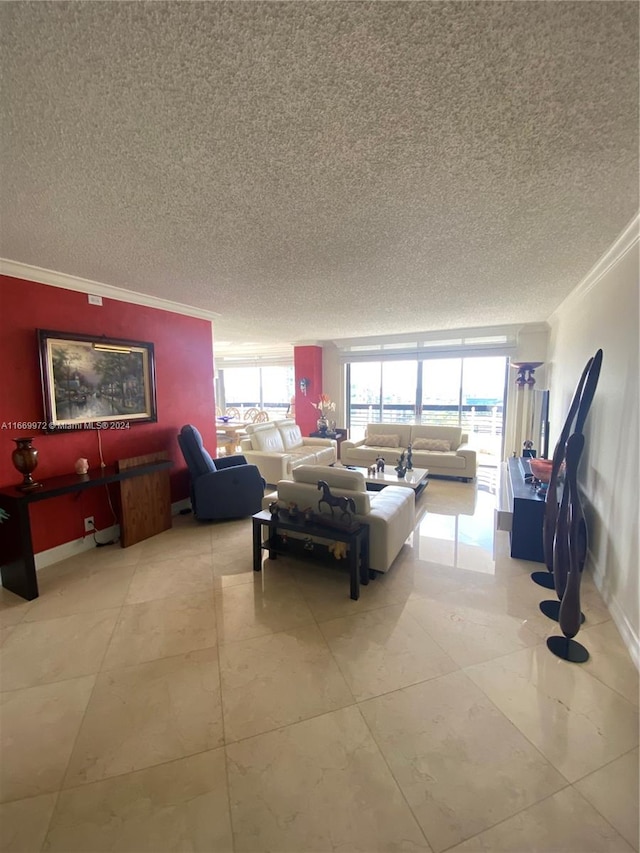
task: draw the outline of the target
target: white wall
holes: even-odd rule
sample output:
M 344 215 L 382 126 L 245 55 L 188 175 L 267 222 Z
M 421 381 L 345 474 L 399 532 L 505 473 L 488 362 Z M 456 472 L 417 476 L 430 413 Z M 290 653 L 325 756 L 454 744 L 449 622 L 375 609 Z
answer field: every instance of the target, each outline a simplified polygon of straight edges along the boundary
M 599 348 L 603 348 L 603 365 L 595 397 L 584 431 L 586 442 L 580 467 L 579 478 L 588 526 L 590 551 L 588 566 L 637 665 L 640 660 L 638 648 L 639 626 L 639 535 L 638 524 L 640 479 L 639 430 L 639 306 L 638 289 L 639 269 L 637 224 L 635 219 L 635 231 L 627 232 L 590 275 L 561 305 L 549 319 L 551 330 L 547 363 L 547 373 L 551 395 L 550 407 L 551 437 L 550 449 L 554 446 L 563 425 L 573 392 L 586 362 Z

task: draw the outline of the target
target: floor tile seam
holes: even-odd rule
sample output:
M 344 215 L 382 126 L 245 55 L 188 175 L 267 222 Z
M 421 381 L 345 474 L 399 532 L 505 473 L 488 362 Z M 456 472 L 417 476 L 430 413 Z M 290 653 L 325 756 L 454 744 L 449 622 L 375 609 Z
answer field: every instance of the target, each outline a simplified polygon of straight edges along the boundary
M 613 824 L 610 819 L 606 817 L 598 807 L 583 793 L 576 787 L 576 783 L 574 782 L 569 787 L 573 789 L 579 796 L 587 802 L 587 803 L 601 818 L 611 829 L 614 833 L 626 842 L 626 839 L 623 835 Z M 638 847 L 631 843 L 627 842 L 631 848 L 638 850 Z
M 397 687 L 360 699 L 356 699 L 358 705 L 364 704 L 387 696 L 425 684 L 438 679 L 447 677 L 455 673 L 462 672 L 462 668 L 459 667 L 446 673 L 435 673 L 431 676 Z
M 80 679 L 91 678 L 97 679 L 100 673 L 99 671 L 85 673 L 69 676 L 68 677 L 53 681 L 46 681 L 21 687 L 13 688 L 7 690 L 3 690 L 0 685 L 0 696 L 7 696 L 13 693 L 18 693 L 22 691 L 37 689 L 54 685 L 63 684 Z
M 600 771 L 611 764 L 638 748 L 634 747 L 633 749 L 616 758 L 579 779 L 574 781 L 570 786 L 587 802 L 614 831 L 618 835 L 627 841 L 626 837 L 621 833 L 603 813 L 600 809 L 586 794 L 579 790 L 577 786 L 579 782 L 583 781 L 589 776 Z M 639 847 L 630 842 L 626 842 L 637 851 Z
M 222 669 L 220 657 L 220 644 L 218 641 L 217 646 L 218 676 L 220 703 L 220 712 L 222 727 L 222 739 L 223 743 L 221 747 L 223 751 L 224 769 L 226 789 L 226 796 L 229 822 L 229 826 L 231 831 L 231 853 L 236 850 L 236 834 L 233 821 L 231 799 L 231 787 L 229 771 L 229 763 L 226 748 L 227 739 L 222 681 Z M 216 634 L 217 632 L 217 619 L 216 621 Z
M 553 769 L 561 778 L 564 783 L 558 790 L 562 790 L 566 787 L 573 784 L 572 780 L 568 779 L 540 749 L 520 728 L 514 721 L 510 719 L 507 715 L 487 693 L 469 675 L 462 666 L 457 672 L 462 673 L 468 680 L 473 687 L 479 690 L 484 696 L 489 705 L 502 717 L 504 722 L 516 733 L 522 737 L 536 753 L 540 761 Z M 448 677 L 450 673 L 436 677 Z
M 121 604 L 110 607 L 104 607 L 67 613 L 59 616 L 47 617 L 40 619 L 32 619 L 27 622 L 22 621 L 11 627 L 18 627 L 18 625 L 32 625 L 41 624 L 45 622 L 53 622 L 64 619 L 67 619 L 79 616 L 108 612 L 109 611 L 120 610 L 123 605 Z
M 36 799 L 42 796 L 56 795 L 56 803 L 58 796 L 62 789 L 58 787 L 59 788 L 53 788 L 49 790 L 42 790 L 37 793 L 31 794 L 27 796 L 14 797 L 10 799 L 0 799 L 0 808 L 3 806 L 30 800 Z
M 277 631 L 269 631 L 248 637 L 229 640 L 221 639 L 218 634 L 218 646 L 229 646 L 238 643 L 248 642 L 269 636 L 275 636 L 289 632 L 313 624 L 317 625 L 314 619 L 310 618 L 293 626 L 289 626 L 288 628 L 282 628 Z
M 339 620 L 347 620 L 366 616 L 368 614 L 374 613 L 386 608 L 401 608 L 404 614 L 406 614 L 406 602 L 402 603 L 400 602 L 390 603 L 383 603 L 373 608 L 350 614 L 330 617 L 326 619 L 322 619 L 318 621 L 319 628 L 322 625 Z M 415 621 L 419 624 L 412 614 L 408 614 Z
M 126 777 L 154 770 L 157 768 L 189 759 L 196 756 L 220 750 L 224 750 L 226 744 L 222 743 L 216 746 L 191 752 L 186 754 L 163 760 L 131 770 L 127 770 L 108 775 L 101 778 L 66 786 L 64 784 L 64 778 L 60 788 L 47 793 L 65 794 L 69 792 L 79 791 Z
M 37 599 L 33 599 L 30 601 L 26 602 L 29 606 L 25 608 L 20 619 L 16 622 L 6 625 L 0 625 L 0 628 L 15 627 L 20 624 L 21 624 L 27 614 Z M 8 607 L 6 608 L 2 608 L 1 612 L 6 611 L 10 611 L 14 609 L 14 607 Z M 24 605 L 15 605 L 15 607 L 24 607 Z M 0 590 L 7 588 L 0 586 Z M 7 592 L 11 592 L 8 589 Z
M 358 704 L 363 701 L 373 698 L 377 698 L 378 697 L 367 697 L 367 699 L 358 699 L 353 692 L 346 674 L 340 664 L 339 660 L 333 652 L 332 648 L 322 630 L 320 622 L 318 626 L 321 633 L 338 668 L 350 691 L 354 697 L 354 699 Z M 439 649 L 440 648 L 444 655 L 454 663 L 456 667 L 460 668 L 456 661 L 449 655 L 437 644 Z M 424 633 L 427 633 L 417 620 L 409 614 L 413 620 Z M 383 694 L 376 694 L 379 695 L 385 695 L 387 694 L 403 688 L 397 687 L 390 691 L 387 691 Z M 422 679 L 419 681 L 424 681 L 431 680 L 431 677 L 426 679 Z M 373 611 L 363 611 L 363 613 L 368 613 Z M 385 605 L 391 607 L 399 605 Z M 353 618 L 351 617 L 337 617 L 340 618 Z M 324 620 L 328 622 L 335 620 Z M 437 674 L 432 677 L 439 677 Z M 383 608 L 375 608 L 379 610 Z M 405 686 L 411 686 L 410 684 Z
M 455 849 L 458 845 L 476 838 L 515 818 L 519 815 L 531 809 L 552 798 L 560 793 L 573 787 L 571 783 L 567 784 L 556 790 L 526 805 L 507 817 L 503 818 L 488 826 L 479 832 L 460 840 L 438 852 L 439 853 L 446 853 L 450 850 Z M 553 853 L 553 851 L 548 852 Z
M 534 650 L 540 648 L 548 651 L 548 654 L 553 654 L 547 649 L 546 640 L 539 640 L 535 644 L 523 646 L 506 651 L 485 659 L 477 661 L 473 663 L 460 664 L 461 669 L 469 669 L 476 666 L 480 666 L 494 662 L 515 654 L 530 650 Z
M 483 693 L 487 700 L 522 736 L 541 757 L 548 764 L 566 781 L 566 785 L 569 786 L 574 783 L 555 765 L 553 761 L 544 754 L 539 747 L 520 727 L 516 722 L 509 717 L 487 692 L 482 685 L 477 683 L 471 676 L 468 671 L 474 667 L 491 661 L 486 661 L 479 664 L 474 664 L 460 668 L 461 670 L 474 685 Z
M 55 793 L 55 800 L 47 825 L 43 838 L 42 843 L 38 849 L 38 853 L 42 853 L 45 851 L 49 835 L 54 817 L 56 813 L 60 796 L 61 789 L 59 789 L 53 793 Z
M 421 823 L 408 800 L 402 786 L 393 771 L 381 746 L 360 707 L 358 707 L 359 714 L 377 749 L 386 767 L 409 811 L 414 820 L 417 827 L 421 833 L 431 851 L 435 851 Z
M 588 777 L 600 772 L 621 759 L 629 755 L 640 748 L 638 744 L 617 756 L 609 760 L 602 765 L 592 770 L 569 783 L 572 785 L 576 785 L 581 782 L 585 781 Z
M 225 749 L 248 740 L 288 729 L 293 726 L 299 725 L 349 708 L 358 708 L 358 703 L 354 698 L 353 702 L 349 702 L 327 710 L 323 710 L 313 714 L 292 721 L 288 723 L 280 724 L 264 730 L 225 742 L 223 745 Z
M 357 612 L 324 618 L 320 618 L 316 617 L 319 625 L 328 622 L 338 619 L 347 619 L 374 612 L 387 607 L 404 607 L 407 602 L 386 602 L 380 603 Z M 373 580 L 369 583 L 375 583 Z M 362 589 L 361 591 L 361 598 L 362 596 Z
M 96 675 L 99 676 L 105 673 L 111 673 L 131 669 L 160 661 L 170 660 L 202 652 L 211 649 L 218 649 L 218 643 L 214 645 L 208 645 L 201 648 L 195 649 L 185 652 L 180 652 L 133 663 L 107 668 L 101 668 Z
M 152 569 L 160 564 L 170 562 L 174 563 L 179 560 L 184 559 L 195 558 L 203 556 L 212 556 L 212 554 L 207 554 L 206 552 L 173 555 L 166 556 L 166 552 L 160 559 L 152 555 L 143 560 L 138 561 L 134 566 L 134 576 L 140 570 L 148 570 Z
M 127 601 L 129 590 L 124 600 L 122 606 L 130 606 L 146 604 L 151 602 L 169 599 L 174 600 L 178 597 L 175 592 L 170 592 L 165 595 L 160 595 L 156 597 L 143 599 L 144 600 L 131 601 Z M 210 579 L 210 583 L 208 585 L 208 591 L 213 592 L 215 591 L 213 574 Z M 188 596 L 190 597 L 196 597 L 202 594 L 202 590 L 196 590 Z M 187 596 L 179 596 L 183 598 Z
M 615 693 L 626 702 L 640 714 L 640 709 L 639 705 L 634 704 L 626 695 L 622 693 L 615 687 L 610 684 L 608 684 L 596 673 L 589 670 L 584 670 L 602 685 L 607 688 L 611 690 Z
M 109 648 L 117 625 L 119 620 L 119 613 L 116 618 L 108 641 L 105 645 L 105 649 L 100 662 L 100 666 L 94 676 L 94 681 L 78 725 L 73 742 L 69 751 L 66 763 L 61 777 L 60 790 L 64 788 L 64 782 L 67 776 L 73 755 L 75 751 L 87 714 L 90 705 L 98 684 L 101 668 Z M 118 611 L 122 611 L 122 604 Z
M 326 638 L 322 632 L 319 623 L 313 622 L 318 631 L 319 635 L 330 658 L 336 666 L 338 671 L 344 682 L 346 687 L 350 694 L 353 700 L 352 704 L 356 704 L 358 700 L 353 693 L 347 679 Z M 232 645 L 236 643 L 250 642 L 251 640 L 258 639 L 265 636 L 277 636 L 281 634 L 286 634 L 291 630 L 296 630 L 300 627 L 304 627 L 313 623 L 312 622 L 305 622 L 300 626 L 296 626 L 292 629 L 284 629 L 280 631 L 249 638 L 245 640 L 237 640 L 226 643 L 219 642 L 218 649 L 224 645 Z M 222 669 L 220 666 L 220 676 L 222 680 Z

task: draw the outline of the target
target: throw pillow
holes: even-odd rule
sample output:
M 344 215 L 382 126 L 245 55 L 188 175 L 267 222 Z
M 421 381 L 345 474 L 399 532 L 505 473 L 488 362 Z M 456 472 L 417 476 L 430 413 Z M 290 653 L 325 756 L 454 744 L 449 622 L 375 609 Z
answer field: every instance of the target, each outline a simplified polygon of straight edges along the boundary
M 450 451 L 451 447 L 450 442 L 439 439 L 430 439 L 420 438 L 412 441 L 412 450 L 424 450 L 444 452 Z
M 385 435 L 379 435 L 373 434 L 366 437 L 366 444 L 370 446 L 388 447 L 392 448 L 399 447 L 399 435 L 395 434 Z

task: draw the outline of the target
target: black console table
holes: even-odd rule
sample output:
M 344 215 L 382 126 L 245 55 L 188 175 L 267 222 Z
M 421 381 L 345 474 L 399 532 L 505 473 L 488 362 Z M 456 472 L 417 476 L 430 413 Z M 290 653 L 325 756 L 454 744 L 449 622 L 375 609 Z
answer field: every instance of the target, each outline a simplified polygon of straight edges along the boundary
M 286 511 L 280 511 L 276 517 L 266 511 L 262 511 L 253 516 L 253 571 L 262 571 L 262 549 L 268 550 L 269 559 L 275 559 L 279 553 L 307 557 L 328 556 L 327 547 L 309 540 L 315 537 L 347 543 L 349 549 L 346 561 L 349 567 L 350 577 L 350 597 L 356 601 L 359 597 L 359 584 L 367 585 L 369 581 L 369 528 L 367 524 L 355 523 L 347 527 L 331 527 L 315 522 L 305 523 L 302 518 L 292 520 Z M 307 540 L 285 536 L 288 531 L 304 535 Z M 262 541 L 262 526 L 268 527 L 268 540 Z
M 43 480 L 40 487 L 27 492 L 11 487 L 0 489 L 0 507 L 8 516 L 0 525 L 0 573 L 3 587 L 28 600 L 39 597 L 29 511 L 30 504 L 68 494 L 77 493 L 100 486 L 156 473 L 171 467 L 173 463 L 169 459 L 119 470 L 116 466 L 92 469 L 85 475 L 70 474 Z M 123 514 L 127 511 L 123 505 Z
M 510 553 L 512 557 L 531 561 L 544 562 L 543 542 L 542 538 L 545 509 L 545 497 L 537 495 L 535 487 L 525 481 L 525 466 L 528 470 L 528 458 L 511 457 L 507 461 L 506 501 L 502 506 L 511 516 L 510 534 L 511 548 Z

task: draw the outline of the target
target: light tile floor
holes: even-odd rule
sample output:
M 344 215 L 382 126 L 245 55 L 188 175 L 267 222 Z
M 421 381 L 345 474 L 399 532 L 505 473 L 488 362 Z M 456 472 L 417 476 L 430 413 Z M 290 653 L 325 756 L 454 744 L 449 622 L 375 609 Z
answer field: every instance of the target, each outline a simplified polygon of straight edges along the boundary
M 201 525 L 190 516 L 177 518 L 172 530 L 129 549 L 107 548 L 86 553 L 40 571 L 41 598 L 28 603 L 0 589 L 0 717 L 2 744 L 0 779 L 0 850 L 7 851 L 113 852 L 314 851 L 537 851 L 543 853 L 638 850 L 638 674 L 590 577 L 584 577 L 582 602 L 587 621 L 579 637 L 593 655 L 583 667 L 558 660 L 546 650 L 545 638 L 558 630 L 537 608 L 548 593 L 531 583 L 529 573 L 540 565 L 509 559 L 507 534 L 494 533 L 493 479 L 484 471 L 477 485 L 434 479 L 418 502 L 416 528 L 390 572 L 363 588 L 359 602 L 350 601 L 344 570 L 285 559 L 266 561 L 261 575 L 251 571 L 251 520 Z

